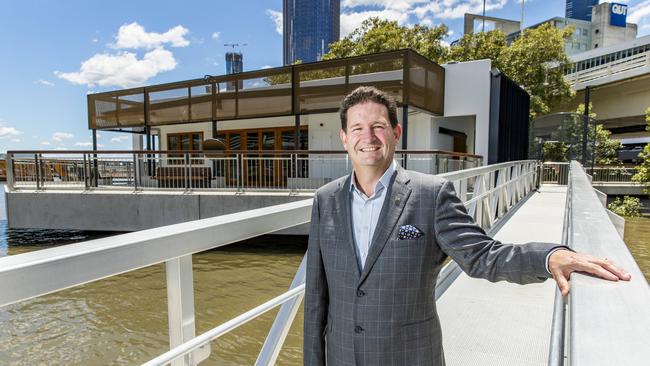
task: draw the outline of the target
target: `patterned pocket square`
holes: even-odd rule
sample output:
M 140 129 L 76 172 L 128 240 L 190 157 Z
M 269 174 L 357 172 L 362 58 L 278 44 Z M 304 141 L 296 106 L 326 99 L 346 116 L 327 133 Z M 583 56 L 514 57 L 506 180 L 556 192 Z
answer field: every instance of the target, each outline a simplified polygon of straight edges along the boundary
M 398 240 L 414 239 L 422 237 L 424 234 L 416 227 L 412 225 L 402 225 L 404 226 L 400 226 L 398 233 Z

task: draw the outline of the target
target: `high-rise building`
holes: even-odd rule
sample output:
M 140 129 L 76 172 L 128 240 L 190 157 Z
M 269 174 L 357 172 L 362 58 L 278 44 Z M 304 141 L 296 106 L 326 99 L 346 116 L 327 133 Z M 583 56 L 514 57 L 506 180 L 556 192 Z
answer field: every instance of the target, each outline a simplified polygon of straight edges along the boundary
M 283 22 L 284 64 L 291 64 L 298 60 L 305 62 L 319 61 L 325 53 L 329 52 L 329 44 L 339 40 L 340 30 L 340 0 L 283 0 Z
M 588 51 L 595 48 L 607 47 L 635 39 L 637 35 L 637 24 L 627 23 L 627 5 L 616 3 L 601 3 L 592 7 L 591 12 L 590 21 L 581 20 L 572 18 L 555 17 L 528 27 L 526 29 L 536 28 L 543 24 L 549 23 L 556 28 L 563 29 L 569 26 L 575 27 L 572 37 L 565 41 L 565 51 L 569 56 Z M 521 35 L 518 31 L 507 35 L 506 40 L 509 44 Z
M 598 4 L 600 0 L 566 0 L 565 13 L 565 17 L 568 18 L 582 20 L 587 21 L 591 21 L 592 13 L 592 8 Z
M 239 52 L 227 52 L 225 56 L 226 60 L 226 73 L 228 74 L 241 73 L 243 70 L 243 54 Z
M 225 56 L 226 60 L 226 73 L 229 74 L 241 73 L 243 70 L 243 54 L 239 52 L 233 52 L 227 52 Z M 227 82 L 227 90 L 235 90 L 235 82 Z M 239 89 L 243 88 L 241 79 L 238 83 Z

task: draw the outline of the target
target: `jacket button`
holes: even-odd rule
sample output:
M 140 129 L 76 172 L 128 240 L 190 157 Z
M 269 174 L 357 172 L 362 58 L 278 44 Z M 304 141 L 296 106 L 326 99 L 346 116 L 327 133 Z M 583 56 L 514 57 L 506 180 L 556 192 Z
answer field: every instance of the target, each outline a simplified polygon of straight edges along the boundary
M 365 330 L 362 327 L 357 325 L 357 327 L 356 325 L 354 329 L 355 333 L 357 333 L 358 334 L 363 332 Z
M 366 294 L 363 290 L 359 289 L 358 291 L 357 289 L 357 295 L 358 297 L 362 297 L 366 295 Z

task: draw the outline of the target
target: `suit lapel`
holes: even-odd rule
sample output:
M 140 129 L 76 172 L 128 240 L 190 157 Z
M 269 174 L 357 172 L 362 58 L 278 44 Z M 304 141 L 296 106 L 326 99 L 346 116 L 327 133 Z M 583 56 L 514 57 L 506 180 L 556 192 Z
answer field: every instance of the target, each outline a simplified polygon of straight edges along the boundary
M 352 229 L 351 199 L 349 190 L 350 184 L 350 175 L 338 188 L 334 196 L 337 216 L 335 220 L 337 228 L 341 228 L 342 232 L 341 240 L 345 242 L 344 246 L 348 252 L 346 256 L 354 266 L 353 270 L 357 277 L 360 275 L 360 269 L 358 263 Z
M 406 201 L 411 193 L 411 189 L 408 186 L 409 179 L 406 172 L 398 166 L 396 175 L 392 183 L 389 187 L 387 193 L 375 230 L 367 258 L 360 279 L 360 283 L 364 281 L 376 261 L 381 253 L 389 238 L 389 236 L 396 224 L 404 209 Z

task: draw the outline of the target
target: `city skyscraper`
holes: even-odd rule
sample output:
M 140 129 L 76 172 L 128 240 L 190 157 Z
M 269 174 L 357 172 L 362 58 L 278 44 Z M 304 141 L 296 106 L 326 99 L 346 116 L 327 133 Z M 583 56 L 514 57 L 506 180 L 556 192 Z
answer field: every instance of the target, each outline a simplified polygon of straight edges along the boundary
M 232 74 L 241 73 L 243 70 L 243 54 L 239 52 L 232 51 L 225 54 L 226 64 L 226 74 Z M 227 90 L 235 90 L 235 82 L 230 80 L 227 84 Z M 237 83 L 240 90 L 243 86 L 241 79 Z
M 305 62 L 312 62 L 320 60 L 324 54 L 329 51 L 329 44 L 339 40 L 340 32 L 340 0 L 283 0 L 283 36 L 284 52 L 283 56 L 284 64 L 291 64 L 298 60 Z
M 566 18 L 578 19 L 580 20 L 591 21 L 592 15 L 592 8 L 598 4 L 600 0 L 566 0 L 565 15 Z
M 225 56 L 226 62 L 226 73 L 228 74 L 241 73 L 243 70 L 243 54 L 239 52 L 233 52 L 227 52 Z

